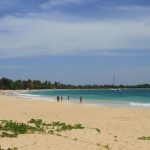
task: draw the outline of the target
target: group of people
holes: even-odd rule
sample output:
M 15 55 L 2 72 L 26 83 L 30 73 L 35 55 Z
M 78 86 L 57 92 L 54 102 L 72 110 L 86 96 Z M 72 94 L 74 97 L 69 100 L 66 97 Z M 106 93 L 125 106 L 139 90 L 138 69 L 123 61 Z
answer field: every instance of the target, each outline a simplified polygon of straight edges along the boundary
M 57 102 L 62 101 L 63 101 L 63 97 L 61 96 L 57 96 Z
M 57 102 L 62 101 L 63 101 L 63 96 L 57 96 Z M 83 101 L 82 97 L 80 95 L 80 103 L 84 102 Z M 71 98 L 68 96 L 67 99 L 68 100 Z

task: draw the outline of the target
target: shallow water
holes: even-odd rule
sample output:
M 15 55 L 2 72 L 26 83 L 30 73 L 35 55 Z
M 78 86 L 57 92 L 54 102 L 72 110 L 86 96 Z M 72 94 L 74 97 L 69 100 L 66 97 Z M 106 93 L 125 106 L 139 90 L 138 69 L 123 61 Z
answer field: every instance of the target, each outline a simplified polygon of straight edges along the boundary
M 114 91 L 110 89 L 98 89 L 86 90 L 88 89 L 82 90 L 75 90 L 69 89 L 71 90 L 48 90 L 34 91 L 30 91 L 23 94 L 25 96 L 30 97 L 46 98 L 52 98 L 56 99 L 56 96 L 63 96 L 63 100 L 67 100 L 68 95 L 70 97 L 70 101 L 77 102 L 79 102 L 79 99 L 81 95 L 84 103 L 97 104 L 102 105 L 121 106 L 145 107 L 150 107 L 150 89 L 121 89 L 121 91 Z

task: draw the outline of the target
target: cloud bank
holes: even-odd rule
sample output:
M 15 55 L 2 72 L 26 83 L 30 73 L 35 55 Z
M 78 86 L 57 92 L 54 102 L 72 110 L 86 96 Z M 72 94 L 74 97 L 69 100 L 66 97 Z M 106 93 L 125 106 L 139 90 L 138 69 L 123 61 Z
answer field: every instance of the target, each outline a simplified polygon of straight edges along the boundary
M 104 13 L 105 18 L 99 13 L 105 11 L 102 11 L 102 4 L 101 9 L 97 7 L 97 14 L 94 19 L 90 17 L 84 19 L 84 15 L 74 14 L 73 10 L 69 12 L 66 11 L 66 7 L 72 8 L 72 5 L 77 5 L 80 9 L 79 5 L 83 7 L 85 6 L 85 2 L 81 0 L 58 0 L 46 1 L 42 3 L 38 0 L 39 5 L 37 5 L 37 9 L 33 8 L 26 13 L 19 13 L 15 11 L 14 14 L 3 13 L 2 17 L 0 17 L 0 58 L 18 57 L 46 55 L 59 55 L 82 54 L 86 54 L 88 51 L 88 54 L 100 54 L 113 55 L 114 50 L 119 50 L 121 55 L 121 51 L 125 51 L 127 49 L 129 54 L 129 49 L 136 50 L 150 50 L 150 20 L 148 19 L 150 16 L 149 6 L 118 6 L 113 7 L 107 6 L 103 7 L 107 13 Z M 107 12 L 113 12 L 113 17 L 108 17 Z M 9 0 L 7 0 L 7 4 L 5 1 L 5 6 L 11 5 Z M 130 14 L 135 14 L 131 16 L 136 16 L 135 19 L 127 16 Z M 119 11 L 122 15 L 116 17 L 116 15 Z M 53 9 L 53 7 L 61 7 L 61 9 Z M 95 14 L 95 10 L 94 12 L 91 16 Z M 140 12 L 143 12 L 140 16 Z M 88 3 L 92 2 L 89 0 Z

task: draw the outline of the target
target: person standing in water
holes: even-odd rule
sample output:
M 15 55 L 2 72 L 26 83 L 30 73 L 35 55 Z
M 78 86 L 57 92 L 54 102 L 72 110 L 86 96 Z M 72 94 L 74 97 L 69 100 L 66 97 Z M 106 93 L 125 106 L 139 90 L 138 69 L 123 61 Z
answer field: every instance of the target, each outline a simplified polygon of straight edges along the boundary
M 60 98 L 61 97 L 57 96 L 57 102 L 59 102 Z
M 82 97 L 80 95 L 80 103 L 84 102 L 83 101 Z

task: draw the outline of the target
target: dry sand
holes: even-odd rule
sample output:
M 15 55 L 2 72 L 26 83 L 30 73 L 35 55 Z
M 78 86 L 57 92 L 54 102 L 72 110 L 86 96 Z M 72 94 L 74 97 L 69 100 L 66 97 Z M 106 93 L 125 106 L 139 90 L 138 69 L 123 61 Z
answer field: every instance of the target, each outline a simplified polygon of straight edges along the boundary
M 22 122 L 26 122 L 33 118 L 37 119 L 40 118 L 48 122 L 56 121 L 60 121 L 73 124 L 76 123 L 80 123 L 84 126 L 91 128 L 100 128 L 102 133 L 98 134 L 95 130 L 86 129 L 82 130 L 73 130 L 62 134 L 69 136 L 66 138 L 54 135 L 35 134 L 25 135 L 20 135 L 16 138 L 0 138 L 0 144 L 3 148 L 14 147 L 18 147 L 19 150 L 101 150 L 105 150 L 104 145 L 109 145 L 111 150 L 150 150 L 150 141 L 145 141 L 137 140 L 138 137 L 145 136 L 150 136 L 150 109 L 120 108 L 108 108 L 96 106 L 90 106 L 82 104 L 76 104 L 61 102 L 53 102 L 34 100 L 5 96 L 0 96 L 0 119 L 11 120 Z M 98 142 L 101 146 L 97 146 Z M 76 139 L 78 140 L 71 140 Z

